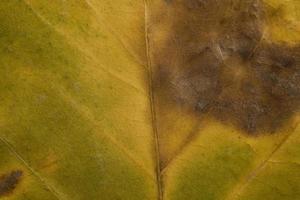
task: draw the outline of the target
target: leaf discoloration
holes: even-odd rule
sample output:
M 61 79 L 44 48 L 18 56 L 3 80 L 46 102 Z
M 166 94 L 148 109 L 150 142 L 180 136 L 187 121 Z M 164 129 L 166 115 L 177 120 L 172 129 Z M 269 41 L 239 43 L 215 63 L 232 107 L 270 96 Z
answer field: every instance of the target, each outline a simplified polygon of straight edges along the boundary
M 165 34 L 160 44 L 154 43 L 155 48 L 160 47 L 154 54 L 154 62 L 156 66 L 155 76 L 157 97 L 158 101 L 167 102 L 175 106 L 184 108 L 201 120 L 206 117 L 212 118 L 234 127 L 249 135 L 256 135 L 266 133 L 275 133 L 288 125 L 300 105 L 300 88 L 297 84 L 300 80 L 300 46 L 291 46 L 285 43 L 277 44 L 264 37 L 265 21 L 265 6 L 263 2 L 258 0 L 247 0 L 243 1 L 235 0 L 213 1 L 185 1 L 177 0 L 167 5 L 169 15 L 160 23 L 169 24 L 170 31 Z
M 23 172 L 20 170 L 14 170 L 9 173 L 5 174 L 0 177 L 0 197 L 11 194 L 14 190 L 20 181 L 23 175 Z

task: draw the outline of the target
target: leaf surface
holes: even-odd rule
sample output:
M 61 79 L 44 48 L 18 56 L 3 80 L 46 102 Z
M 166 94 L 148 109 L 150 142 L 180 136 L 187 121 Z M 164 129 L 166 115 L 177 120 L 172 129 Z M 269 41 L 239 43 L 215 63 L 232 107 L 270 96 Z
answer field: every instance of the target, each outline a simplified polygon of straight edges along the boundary
M 148 1 L 110 0 L 10 0 L 0 2 L 0 127 L 0 199 L 61 200 L 76 199 L 131 200 L 256 200 L 265 199 L 292 200 L 300 198 L 300 130 L 298 125 L 300 64 L 300 25 L 299 2 L 295 0 L 282 1 L 276 0 L 226 0 L 222 1 L 192 0 L 154 0 Z
M 2 195 L 4 199 L 155 199 L 156 186 L 152 156 L 152 131 L 147 84 L 145 80 L 146 66 L 139 60 L 144 60 L 144 22 L 142 17 L 144 6 L 142 2 L 133 5 L 127 1 L 120 2 L 104 1 L 98 2 L 94 1 L 45 1 L 14 0 L 0 2 L 1 36 L 1 126 L 1 174 L 9 174 L 17 169 L 23 171 L 22 177 L 10 194 Z M 113 11 L 119 13 L 123 21 L 113 18 Z M 133 12 L 141 16 L 132 15 Z

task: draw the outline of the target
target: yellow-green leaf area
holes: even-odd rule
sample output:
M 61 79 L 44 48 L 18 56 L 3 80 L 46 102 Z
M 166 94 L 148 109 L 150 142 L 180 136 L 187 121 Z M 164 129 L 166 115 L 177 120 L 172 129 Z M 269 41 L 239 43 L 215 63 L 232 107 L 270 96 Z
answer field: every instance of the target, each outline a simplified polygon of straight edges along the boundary
M 175 200 L 184 199 L 222 199 L 234 184 L 239 181 L 239 177 L 245 173 L 251 166 L 255 153 L 249 144 L 242 142 L 240 138 L 232 134 L 229 134 L 223 131 L 217 132 L 215 128 L 212 130 L 206 130 L 207 135 L 200 136 L 189 148 L 178 160 L 176 164 L 179 165 L 175 170 L 171 168 L 169 173 L 176 174 L 175 177 L 170 177 L 170 181 L 167 182 L 168 192 L 166 195 L 166 199 L 177 199 Z M 226 135 L 225 139 L 219 139 L 223 136 Z M 185 180 L 183 181 L 177 181 L 179 180 Z M 168 178 L 168 173 L 166 175 Z
M 154 199 L 156 195 L 156 189 L 152 158 L 150 114 L 146 83 L 143 76 L 146 68 L 136 60 L 121 42 L 104 27 L 100 23 L 90 7 L 83 1 L 70 1 L 64 4 L 66 8 L 58 9 L 60 2 L 40 2 L 15 0 L 0 3 L 1 19 L 0 39 L 1 47 L 1 99 L 0 113 L 1 131 L 1 149 L 5 150 L 4 154 L 15 162 L 5 162 L 5 156 L 1 156 L 1 174 L 9 174 L 3 178 L 3 186 L 10 177 L 13 181 L 12 188 L 0 197 L 6 199 L 99 199 Z M 21 168 L 24 172 L 18 184 L 12 172 Z M 56 17 L 62 11 L 66 12 L 66 23 L 58 24 L 55 20 L 59 18 L 63 21 L 63 17 Z M 134 28 L 135 24 L 131 22 L 132 30 L 139 35 L 138 28 Z M 101 45 L 88 46 L 89 40 Z M 50 5 L 46 15 L 43 11 L 46 5 Z M 132 10 L 141 8 L 132 6 Z

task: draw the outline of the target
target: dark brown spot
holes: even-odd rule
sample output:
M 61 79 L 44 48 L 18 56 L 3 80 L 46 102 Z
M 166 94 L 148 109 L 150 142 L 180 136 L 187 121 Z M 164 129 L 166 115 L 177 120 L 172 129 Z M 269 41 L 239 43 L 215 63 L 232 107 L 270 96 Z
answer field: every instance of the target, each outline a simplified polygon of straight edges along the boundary
M 263 2 L 258 0 L 187 0 L 174 0 L 168 7 L 168 15 L 162 23 L 170 25 L 170 30 L 163 44 L 153 44 L 158 50 L 154 53 L 155 75 L 155 92 L 159 102 L 162 97 L 176 106 L 185 107 L 199 116 L 199 120 L 206 116 L 212 117 L 217 120 L 234 126 L 249 134 L 272 133 L 277 131 L 291 120 L 295 112 L 300 108 L 300 47 L 292 47 L 285 44 L 275 44 L 263 38 L 265 18 Z
M 21 178 L 23 174 L 24 173 L 20 170 L 16 170 L 6 174 L 2 175 L 0 178 L 0 197 L 3 196 L 8 195 L 13 192 L 17 185 L 20 181 Z

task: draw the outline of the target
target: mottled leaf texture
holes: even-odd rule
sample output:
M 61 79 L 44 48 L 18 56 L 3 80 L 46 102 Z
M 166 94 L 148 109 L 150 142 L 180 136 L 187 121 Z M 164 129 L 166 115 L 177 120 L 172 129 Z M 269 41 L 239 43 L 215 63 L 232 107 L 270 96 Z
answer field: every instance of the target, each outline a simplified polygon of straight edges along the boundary
M 7 200 L 296 200 L 300 199 L 300 128 L 299 124 L 300 89 L 300 0 L 292 0 L 90 0 L 2 0 L 0 7 L 0 199 Z

